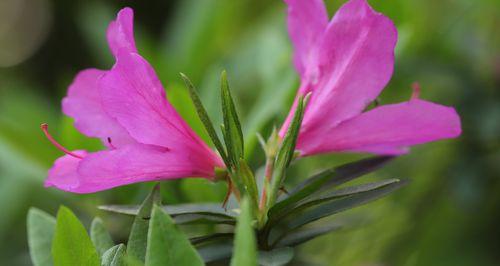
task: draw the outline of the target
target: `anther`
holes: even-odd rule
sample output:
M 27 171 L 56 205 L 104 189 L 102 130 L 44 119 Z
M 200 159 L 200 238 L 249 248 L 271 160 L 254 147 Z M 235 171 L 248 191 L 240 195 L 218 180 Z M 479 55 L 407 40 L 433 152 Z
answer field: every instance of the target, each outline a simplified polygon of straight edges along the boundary
M 79 159 L 83 159 L 83 157 L 76 154 L 70 151 L 57 142 L 50 134 L 48 131 L 48 124 L 44 123 L 40 125 L 41 130 L 42 130 L 47 138 L 53 145 L 64 153 Z
M 112 139 L 109 137 L 107 137 L 107 141 L 109 146 L 111 147 L 109 148 L 116 149 L 116 148 L 112 143 Z

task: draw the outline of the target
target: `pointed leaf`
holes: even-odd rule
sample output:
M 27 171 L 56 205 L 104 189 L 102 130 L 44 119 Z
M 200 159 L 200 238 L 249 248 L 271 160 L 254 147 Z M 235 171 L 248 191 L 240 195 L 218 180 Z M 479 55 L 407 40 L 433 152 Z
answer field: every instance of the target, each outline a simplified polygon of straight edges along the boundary
M 233 256 L 231 260 L 231 266 L 253 266 L 257 265 L 257 246 L 256 241 L 255 232 L 252 226 L 252 206 L 248 197 L 246 197 L 242 200 L 241 207 L 241 213 L 238 218 L 236 227 L 235 232 L 234 245 Z
M 101 262 L 101 266 L 120 266 L 125 265 L 125 257 L 126 247 L 124 244 L 120 244 L 112 247 L 107 250 L 103 253 Z
M 194 204 L 188 203 L 190 204 L 165 205 L 161 207 L 165 212 L 174 217 L 178 215 L 189 214 L 198 214 L 220 216 L 231 218 L 236 217 L 238 214 L 231 210 L 226 210 L 219 204 L 208 203 Z M 101 205 L 99 209 L 112 212 L 129 215 L 137 215 L 139 210 L 140 206 L 136 205 Z
M 228 159 L 224 148 L 216 132 L 212 122 L 205 108 L 202 103 L 196 90 L 194 86 L 187 76 L 181 73 L 181 77 L 182 77 L 189 91 L 190 96 L 196 109 L 197 113 L 205 128 L 214 145 L 224 161 L 226 165 L 229 165 Z
M 259 202 L 259 193 L 254 175 L 252 171 L 245 161 L 242 159 L 239 160 L 240 169 L 239 173 L 245 187 L 246 191 L 246 192 L 252 201 L 252 205 L 254 206 L 258 206 Z
M 101 256 L 109 249 L 113 247 L 114 243 L 111 237 L 108 232 L 104 226 L 103 221 L 99 218 L 97 217 L 92 221 L 90 233 L 91 239 L 98 252 Z
M 224 124 L 224 139 L 226 144 L 228 156 L 232 162 L 234 166 L 238 165 L 240 157 L 242 159 L 244 155 L 244 146 L 243 135 L 240 122 L 238 117 L 232 96 L 230 91 L 226 73 L 224 70 L 221 75 L 221 94 L 222 108 Z
M 324 194 L 320 194 L 307 199 L 303 201 L 298 203 L 293 209 L 288 209 L 282 212 L 278 215 L 273 216 L 271 219 L 278 220 L 282 217 L 294 213 L 299 212 L 304 209 L 312 207 L 323 203 L 357 194 L 365 193 L 371 191 L 378 190 L 384 187 L 395 184 L 401 181 L 398 179 L 389 179 L 376 182 L 352 186 L 340 189 Z
M 378 189 L 358 194 L 337 200 L 320 204 L 319 206 L 308 209 L 297 215 L 287 218 L 290 222 L 286 225 L 290 229 L 294 229 L 322 218 L 347 210 L 367 203 L 383 197 L 407 184 L 407 181 L 404 180 L 382 187 Z
M 145 262 L 146 252 L 146 246 L 148 241 L 147 236 L 148 236 L 149 222 L 151 215 L 152 209 L 154 204 L 160 204 L 160 187 L 158 183 L 144 201 L 138 211 L 133 223 L 131 231 L 129 237 L 127 247 L 127 255 L 141 262 Z
M 294 254 L 294 252 L 293 248 L 286 247 L 284 248 L 280 248 L 268 251 L 259 251 L 259 255 L 258 259 L 259 265 L 266 266 L 278 266 L 285 265 L 290 262 L 293 258 Z
M 389 156 L 381 156 L 362 160 L 326 170 L 307 179 L 294 188 L 286 198 L 276 203 L 270 210 L 270 216 L 276 215 L 286 209 L 290 209 L 294 207 L 296 203 L 316 193 L 327 190 L 379 169 L 395 157 Z
M 38 266 L 49 266 L 53 265 L 51 253 L 51 246 L 56 224 L 55 218 L 48 214 L 38 209 L 34 208 L 30 208 L 27 218 L 27 224 L 28 242 L 30 254 L 33 265 Z
M 269 208 L 275 204 L 278 194 L 278 192 L 284 182 L 286 169 L 292 161 L 295 151 L 295 147 L 303 116 L 304 112 L 305 105 L 305 101 L 303 96 L 299 96 L 298 101 L 297 108 L 294 114 L 294 117 L 284 137 L 276 156 L 275 167 L 271 183 L 271 187 L 270 192 L 268 198 L 268 206 Z
M 155 205 L 152 214 L 150 222 L 150 229 L 148 235 L 148 241 L 146 259 L 146 266 L 155 266 L 170 265 L 189 266 L 204 265 L 203 261 L 187 237 L 174 223 L 171 217 Z
M 78 265 L 98 266 L 100 263 L 99 257 L 96 250 L 91 241 L 84 227 L 75 215 L 68 208 L 61 206 L 58 212 L 56 228 L 52 245 L 52 254 L 55 266 Z
M 277 242 L 276 247 L 292 247 L 304 243 L 317 237 L 337 230 L 342 227 L 339 225 L 333 225 L 329 226 L 315 227 L 293 231 L 288 233 Z
M 215 233 L 210 235 L 195 237 L 190 239 L 190 241 L 193 245 L 197 245 L 202 243 L 209 242 L 222 239 L 232 239 L 234 235 L 233 233 Z

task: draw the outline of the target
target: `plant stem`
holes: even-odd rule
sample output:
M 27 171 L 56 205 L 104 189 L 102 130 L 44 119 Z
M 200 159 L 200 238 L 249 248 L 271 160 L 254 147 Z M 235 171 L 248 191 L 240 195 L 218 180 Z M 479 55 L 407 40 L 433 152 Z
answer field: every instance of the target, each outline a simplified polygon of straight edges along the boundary
M 259 208 L 262 212 L 265 211 L 266 204 L 267 200 L 267 188 L 270 184 L 273 173 L 274 165 L 274 157 L 272 156 L 271 156 L 266 159 L 265 174 L 264 184 L 261 197 L 259 204 Z

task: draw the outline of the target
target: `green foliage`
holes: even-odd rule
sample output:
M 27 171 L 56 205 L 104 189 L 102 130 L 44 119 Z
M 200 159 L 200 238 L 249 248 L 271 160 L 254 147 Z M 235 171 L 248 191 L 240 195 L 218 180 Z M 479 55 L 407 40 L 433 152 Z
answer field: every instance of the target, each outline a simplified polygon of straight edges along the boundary
M 150 221 L 150 229 L 148 234 L 148 238 L 146 258 L 146 266 L 155 266 L 170 265 L 189 266 L 204 265 L 203 261 L 184 233 L 178 228 L 168 214 L 162 211 L 156 204 L 153 208 L 152 215 Z
M 55 218 L 44 212 L 40 210 L 35 208 L 31 208 L 28 213 L 27 220 L 28 241 L 32 263 L 36 266 L 50 266 L 54 264 L 52 259 L 51 252 L 52 241 L 56 225 L 56 221 Z
M 104 226 L 103 221 L 99 218 L 94 218 L 91 225 L 90 233 L 91 239 L 98 252 L 101 256 L 108 250 L 115 245 L 111 237 L 108 232 Z
M 229 158 L 231 162 L 230 166 L 238 168 L 240 159 L 244 157 L 244 146 L 243 135 L 239 118 L 238 117 L 233 99 L 230 91 L 226 73 L 224 70 L 221 75 L 221 94 L 222 110 L 224 122 L 224 129 L 223 133 Z
M 56 266 L 76 265 L 89 266 L 100 266 L 100 260 L 96 250 L 91 241 L 84 227 L 75 215 L 67 208 L 62 205 L 59 209 L 57 216 L 57 222 L 52 245 L 52 253 L 54 264 Z
M 253 229 L 252 225 L 253 221 L 252 212 L 253 214 L 251 202 L 248 198 L 243 198 L 241 205 L 241 212 L 238 219 L 235 231 L 234 244 L 233 256 L 231 260 L 231 266 L 253 266 L 257 265 L 257 247 L 254 229 Z
M 126 246 L 124 244 L 120 244 L 111 247 L 102 254 L 102 257 L 101 266 L 120 266 L 125 265 Z
M 135 217 L 129 237 L 127 247 L 127 253 L 130 257 L 139 261 L 144 262 L 146 255 L 146 249 L 148 238 L 149 221 L 151 217 L 151 213 L 155 204 L 159 204 L 161 200 L 159 190 L 159 185 L 158 183 L 144 201 L 138 211 Z
M 196 91 L 194 86 L 187 76 L 181 73 L 181 77 L 182 77 L 189 91 L 190 96 L 196 109 L 196 111 L 206 130 L 217 150 L 221 156 L 224 161 L 226 165 L 230 165 L 226 152 L 216 132 L 212 122 Z

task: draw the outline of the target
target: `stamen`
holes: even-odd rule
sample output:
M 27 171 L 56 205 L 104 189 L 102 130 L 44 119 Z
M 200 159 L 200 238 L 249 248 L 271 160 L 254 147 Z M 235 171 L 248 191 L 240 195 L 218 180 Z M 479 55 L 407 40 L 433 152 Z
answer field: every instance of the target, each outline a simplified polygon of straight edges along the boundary
M 116 148 L 112 143 L 112 139 L 109 137 L 107 137 L 107 141 L 109 146 L 113 149 L 117 149 Z
M 419 83 L 418 82 L 414 82 L 412 85 L 413 92 L 411 98 L 412 100 L 419 99 L 420 95 L 421 88 Z
M 48 124 L 44 123 L 40 125 L 41 130 L 42 130 L 47 138 L 53 145 L 64 153 L 79 159 L 83 159 L 83 157 L 76 154 L 70 151 L 57 142 L 50 134 L 48 131 Z

